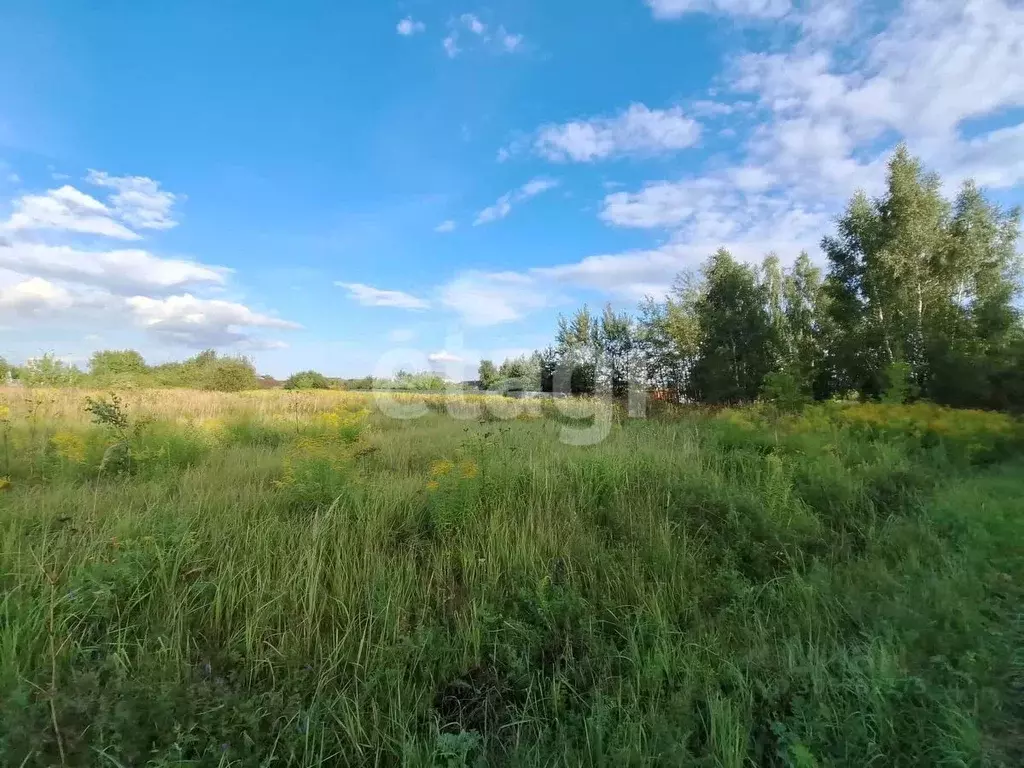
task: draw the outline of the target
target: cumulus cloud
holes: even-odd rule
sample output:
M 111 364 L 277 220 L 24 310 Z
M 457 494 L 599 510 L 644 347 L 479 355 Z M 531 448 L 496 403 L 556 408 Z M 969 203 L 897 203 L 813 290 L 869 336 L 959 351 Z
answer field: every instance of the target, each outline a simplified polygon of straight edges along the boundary
M 786 17 L 798 39 L 788 50 L 744 54 L 734 63 L 727 84 L 729 93 L 740 95 L 738 102 L 697 102 L 695 109 L 710 115 L 728 113 L 720 104 L 742 104 L 742 117 L 756 117 L 734 163 L 680 179 L 650 181 L 633 190 L 615 191 L 605 195 L 599 215 L 609 226 L 661 230 L 669 242 L 649 251 L 593 256 L 576 263 L 542 270 L 544 278 L 614 294 L 634 294 L 668 284 L 677 270 L 694 268 L 719 246 L 728 247 L 739 259 L 754 260 L 773 250 L 790 259 L 802 249 L 813 251 L 850 195 L 859 188 L 876 195 L 884 181 L 885 164 L 896 141 L 906 139 L 912 151 L 953 185 L 969 175 L 991 188 L 1008 188 L 1024 183 L 1024 123 L 1013 123 L 1014 109 L 1024 106 L 1024 73 L 1012 63 L 1024 55 L 1024 7 L 1001 0 L 954 1 L 907 0 L 884 16 L 860 12 L 844 37 L 832 36 L 838 23 L 849 16 L 850 4 L 809 1 Z M 978 129 L 976 119 L 999 115 L 998 127 Z M 706 3 L 664 3 L 661 10 L 703 7 Z
M 32 230 L 58 230 L 66 232 L 97 235 L 126 240 L 137 240 L 140 236 L 114 219 L 114 211 L 98 200 L 69 185 L 65 185 L 57 189 L 50 190 L 43 194 L 29 194 L 12 201 L 13 212 L 10 218 L 0 225 L 0 230 L 16 233 Z
M 589 162 L 627 155 L 657 155 L 677 151 L 693 146 L 700 138 L 700 126 L 696 121 L 685 115 L 679 107 L 668 109 L 651 109 L 643 104 L 634 104 L 614 117 L 598 117 L 542 126 L 538 131 L 534 144 L 536 152 L 547 159 L 557 162 Z
M 336 282 L 335 285 L 348 290 L 350 297 L 358 303 L 365 306 L 401 308 L 411 310 L 423 310 L 429 308 L 429 302 L 405 292 L 393 290 L 385 290 L 359 283 Z
M 480 211 L 474 221 L 474 226 L 486 224 L 505 218 L 511 212 L 514 203 L 522 202 L 558 186 L 560 181 L 544 177 L 538 177 L 529 181 L 517 189 L 502 195 L 496 203 Z
M 281 343 L 263 339 L 258 333 L 265 329 L 297 329 L 294 323 L 251 310 L 243 304 L 181 293 L 185 288 L 222 288 L 232 271 L 182 258 L 163 258 L 141 248 L 95 248 L 76 244 L 84 234 L 132 241 L 140 237 L 122 221 L 138 229 L 166 229 L 176 224 L 169 215 L 176 196 L 162 191 L 157 183 L 145 177 L 114 177 L 92 170 L 88 181 L 114 191 L 105 203 L 69 185 L 40 194 L 28 194 L 12 201 L 12 217 L 0 226 L 0 316 L 16 318 L 28 329 L 42 325 L 69 328 L 141 328 L 157 339 L 194 346 L 233 346 L 250 349 Z M 52 230 L 65 244 L 54 244 L 25 237 L 37 230 Z
M 226 268 L 204 265 L 189 260 L 159 258 L 146 251 L 137 249 L 98 251 L 81 249 L 69 246 L 54 246 L 32 243 L 5 243 L 0 240 L 0 266 L 20 273 L 85 284 L 124 294 L 150 291 L 165 292 L 196 284 L 223 285 L 229 272 Z
M 435 227 L 435 232 L 442 233 L 449 233 L 455 230 L 457 226 L 456 222 L 452 220 L 447 220 L 442 222 Z
M 198 298 L 188 294 L 158 299 L 142 296 L 131 297 L 126 300 L 127 306 L 137 323 L 148 331 L 165 340 L 192 347 L 218 347 L 245 343 L 251 345 L 257 342 L 247 330 L 253 328 L 294 329 L 301 328 L 298 324 L 256 312 L 242 304 L 222 300 Z
M 187 293 L 163 298 L 144 296 L 118 296 L 100 289 L 36 277 L 11 281 L 12 273 L 0 274 L 0 317 L 13 317 L 20 320 L 68 326 L 74 324 L 87 327 L 107 326 L 120 328 L 135 327 L 147 332 L 156 340 L 198 348 L 236 346 L 250 349 L 268 348 L 281 342 L 264 339 L 256 333 L 265 329 L 293 330 L 301 327 L 294 323 L 257 312 L 240 303 L 197 297 Z
M 94 185 L 115 190 L 109 200 L 115 214 L 126 223 L 137 228 L 163 230 L 175 227 L 178 223 L 171 215 L 173 206 L 178 196 L 162 189 L 159 183 L 148 177 L 136 176 L 115 177 L 101 171 L 90 170 L 85 180 Z
M 424 23 L 413 19 L 411 17 L 407 17 L 398 22 L 396 29 L 399 35 L 406 36 L 411 36 L 425 31 L 426 27 Z
M 20 315 L 47 314 L 67 309 L 74 304 L 74 300 L 68 290 L 46 280 L 37 277 L 24 280 L 7 287 L 0 288 L 0 310 Z
M 1007 164 L 1006 174 L 993 173 L 988 182 L 995 187 L 1017 184 L 1016 153 L 1012 128 L 1000 128 L 987 143 L 983 135 L 964 136 L 964 122 L 1024 106 L 1024 75 L 1017 64 L 1024 53 L 1024 7 L 1001 0 L 981 0 L 965 3 L 954 0 L 906 0 L 881 31 L 865 38 L 853 66 L 845 49 L 830 48 L 809 31 L 795 48 L 783 52 L 748 54 L 738 61 L 735 88 L 754 94 L 768 119 L 750 144 L 752 158 L 775 167 L 780 174 L 807 183 L 816 178 L 825 186 L 860 184 L 869 177 L 880 147 L 887 152 L 894 136 L 906 139 L 912 151 L 945 175 L 959 176 L 963 165 L 976 159 L 983 144 Z M 810 30 L 828 6 L 820 6 L 817 14 L 803 17 Z

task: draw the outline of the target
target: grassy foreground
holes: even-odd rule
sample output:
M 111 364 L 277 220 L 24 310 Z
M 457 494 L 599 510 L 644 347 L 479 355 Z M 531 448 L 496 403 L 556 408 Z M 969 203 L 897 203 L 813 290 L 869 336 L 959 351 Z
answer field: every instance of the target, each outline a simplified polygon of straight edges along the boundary
M 0 392 L 0 766 L 178 766 L 367 765 L 778 766 L 1019 765 L 1024 759 L 1024 445 L 1020 423 L 998 415 L 915 406 L 821 405 L 791 417 L 756 410 L 671 414 L 648 420 L 614 418 L 609 435 L 593 446 L 566 445 L 564 428 L 586 424 L 586 403 L 568 416 L 535 404 L 495 404 L 490 416 L 459 420 L 445 413 L 442 397 L 404 398 L 428 411 L 417 419 L 387 418 L 366 395 L 265 393 L 253 396 L 147 391 L 126 396 L 127 420 L 99 407 L 105 425 L 90 424 L 83 393 Z

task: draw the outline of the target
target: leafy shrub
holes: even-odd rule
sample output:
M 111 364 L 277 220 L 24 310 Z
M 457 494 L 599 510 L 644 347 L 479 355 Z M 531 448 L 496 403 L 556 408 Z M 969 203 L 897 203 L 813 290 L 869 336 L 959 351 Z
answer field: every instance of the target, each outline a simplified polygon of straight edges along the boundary
M 20 369 L 18 378 L 27 386 L 34 387 L 72 387 L 80 385 L 83 379 L 83 373 L 76 366 L 67 363 L 50 353 L 46 353 L 41 357 L 30 360 Z
M 293 374 L 285 381 L 284 388 L 290 390 L 329 389 L 330 384 L 327 378 L 322 374 L 313 370 L 308 370 Z
M 912 371 L 911 366 L 907 363 L 900 360 L 889 365 L 885 371 L 886 386 L 882 396 L 882 401 L 887 404 L 898 405 L 902 404 L 917 397 L 919 389 L 913 382 L 911 377 Z
M 255 369 L 251 361 L 243 357 L 233 358 L 219 358 L 209 365 L 202 376 L 202 389 L 225 392 L 234 392 L 257 389 L 258 381 Z
M 810 396 L 804 391 L 799 382 L 791 373 L 784 371 L 777 371 L 766 375 L 761 392 L 761 399 L 772 404 L 781 411 L 790 412 L 797 412 L 812 401 Z

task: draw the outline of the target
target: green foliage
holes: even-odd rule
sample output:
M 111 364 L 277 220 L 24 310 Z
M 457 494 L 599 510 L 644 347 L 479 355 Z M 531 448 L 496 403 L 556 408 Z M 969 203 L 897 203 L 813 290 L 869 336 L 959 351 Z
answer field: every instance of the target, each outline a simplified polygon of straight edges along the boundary
M 121 377 L 128 379 L 138 379 L 144 376 L 148 372 L 148 368 L 142 355 L 134 350 L 105 350 L 94 352 L 89 361 L 89 373 L 94 378 Z
M 236 392 L 258 388 L 258 381 L 255 368 L 249 359 L 241 357 L 221 357 L 203 365 L 200 381 L 202 389 L 226 392 Z
M 397 423 L 356 410 L 368 397 L 331 394 L 350 406 L 302 419 L 267 407 L 299 396 L 263 392 L 259 420 L 218 419 L 218 424 L 140 423 L 113 397 L 91 402 L 86 469 L 62 468 L 30 447 L 72 425 L 41 422 L 14 408 L 12 481 L 0 497 L 0 528 L 6 541 L 0 664 L 0 765 L 37 766 L 106 763 L 124 765 L 792 765 L 1011 765 L 1019 763 L 1017 667 L 1021 637 L 1024 473 L 1020 423 L 1003 414 L 946 410 L 930 404 L 819 404 L 782 416 L 756 407 L 617 424 L 604 443 L 583 450 L 561 444 L 544 420 L 515 420 L 501 428 L 432 415 Z M 120 431 L 131 439 L 131 472 L 96 474 L 92 448 Z M 791 393 L 797 381 L 766 376 L 776 392 Z M 231 410 L 254 407 L 248 395 L 232 399 Z
M 1024 410 L 1024 319 L 1021 312 L 1022 270 L 1017 248 L 1021 213 L 992 205 L 972 182 L 966 182 L 952 202 L 941 196 L 941 183 L 901 146 L 890 160 L 886 191 L 878 200 L 855 194 L 832 234 L 822 241 L 828 264 L 827 276 L 802 252 L 787 270 L 778 256 L 769 253 L 759 267 L 737 262 L 726 250 L 717 251 L 698 274 L 679 274 L 667 299 L 642 301 L 636 318 L 617 314 L 609 308 L 598 318 L 585 306 L 569 317 L 559 317 L 554 348 L 542 368 L 544 386 L 580 394 L 610 393 L 623 398 L 631 382 L 697 402 L 717 404 L 751 402 L 763 391 L 770 372 L 784 370 L 801 391 L 820 401 L 853 392 L 862 397 L 898 396 L 889 385 L 893 365 L 906 365 L 902 398 L 922 397 L 958 406 Z M 767 382 L 769 394 L 784 382 Z
M 82 385 L 84 378 L 82 372 L 77 367 L 58 358 L 50 352 L 28 361 L 18 372 L 18 380 L 26 386 L 35 387 L 72 387 Z
M 491 360 L 481 360 L 478 369 L 478 376 L 482 389 L 491 389 L 497 382 L 499 378 L 498 371 L 494 364 Z
M 374 380 L 374 387 L 382 389 L 388 389 L 400 391 L 425 392 L 444 392 L 449 385 L 444 378 L 436 373 L 428 372 L 414 373 L 402 370 L 397 372 L 393 379 L 380 379 Z
M 939 177 L 925 172 L 903 146 L 891 158 L 886 193 L 876 201 L 856 196 L 839 222 L 837 234 L 822 241 L 830 266 L 827 285 L 836 389 L 852 387 L 872 396 L 886 390 L 889 366 L 906 363 L 907 380 L 925 397 L 961 404 L 992 405 L 1004 401 L 998 364 L 992 365 L 1020 326 L 1020 314 L 1013 301 L 1021 290 L 1016 244 L 1019 233 L 1019 211 L 1005 212 L 987 202 L 976 187 L 968 181 L 952 203 L 942 198 Z
M 61 763 L 53 723 L 55 717 L 68 764 L 87 764 L 99 752 L 121 764 L 370 764 L 449 765 L 554 764 L 713 765 L 1014 764 L 1012 672 L 1018 642 L 1021 564 L 1014 547 L 1024 533 L 1020 457 L 988 469 L 950 461 L 949 436 L 927 440 L 913 426 L 945 417 L 934 408 L 872 405 L 809 409 L 800 417 L 764 422 L 754 409 L 675 422 L 626 424 L 588 453 L 564 449 L 540 423 L 516 422 L 497 436 L 438 417 L 359 435 L 347 449 L 324 437 L 337 419 L 261 426 L 277 440 L 238 441 L 225 429 L 218 451 L 203 450 L 189 431 L 170 444 L 171 425 L 151 425 L 132 446 L 145 461 L 135 480 L 82 487 L 69 474 L 30 489 L 18 482 L 4 496 L 3 526 L 22 544 L 10 553 L 6 622 L 16 638 L 0 667 L 0 763 L 31 766 Z M 437 457 L 469 455 L 482 461 L 478 475 Z M 994 430 L 1005 417 L 970 415 Z M 885 433 L 853 425 L 855 420 L 891 426 Z M 56 674 L 52 697 L 35 696 Z M 109 400 L 94 415 L 119 411 Z
M 881 398 L 882 402 L 889 404 L 903 404 L 915 398 L 918 392 L 918 388 L 912 380 L 912 366 L 904 361 L 894 361 L 887 366 L 884 373 L 884 390 Z
M 91 416 L 94 423 L 109 428 L 122 435 L 126 434 L 130 427 L 130 421 L 128 415 L 121 399 L 117 394 L 112 392 L 108 398 L 100 398 L 86 397 L 85 409 Z
M 788 371 L 776 371 L 765 376 L 760 396 L 761 399 L 772 404 L 781 411 L 793 413 L 798 412 L 811 402 L 811 398 L 802 387 L 798 378 Z
M 322 373 L 311 370 L 294 373 L 284 382 L 284 389 L 294 390 L 331 389 L 330 382 Z
M 756 398 L 765 375 L 772 369 L 774 362 L 772 319 L 766 306 L 764 289 L 758 283 L 755 271 L 749 266 L 736 262 L 727 251 L 721 250 L 705 266 L 703 288 L 694 308 L 700 332 L 699 355 L 693 370 L 693 389 L 699 400 L 714 403 L 751 402 Z

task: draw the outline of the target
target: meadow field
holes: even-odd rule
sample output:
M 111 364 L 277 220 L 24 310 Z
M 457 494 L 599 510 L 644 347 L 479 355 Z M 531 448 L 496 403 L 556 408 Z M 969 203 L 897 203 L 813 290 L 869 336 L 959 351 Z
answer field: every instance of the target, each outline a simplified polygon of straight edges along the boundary
M 464 397 L 455 418 L 444 396 L 383 396 L 338 392 L 129 391 L 119 396 L 68 390 L 0 389 L 0 766 L 799 766 L 1012 766 L 1024 763 L 1024 429 L 1012 416 L 927 405 L 823 403 L 789 414 L 762 407 L 713 411 L 664 407 L 640 420 L 596 400 L 555 403 Z M 592 421 L 605 425 L 595 441 L 576 439 Z

